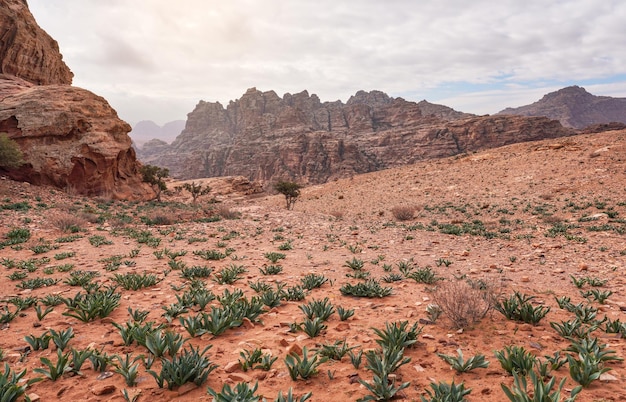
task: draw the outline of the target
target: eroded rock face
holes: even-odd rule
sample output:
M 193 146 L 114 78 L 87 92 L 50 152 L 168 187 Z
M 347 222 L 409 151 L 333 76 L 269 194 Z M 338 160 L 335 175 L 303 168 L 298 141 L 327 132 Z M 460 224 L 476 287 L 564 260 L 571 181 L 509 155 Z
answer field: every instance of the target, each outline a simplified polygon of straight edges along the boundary
M 185 130 L 170 146 L 151 147 L 150 152 L 141 155 L 145 162 L 169 168 L 173 176 L 188 179 L 206 177 L 239 175 L 262 182 L 290 178 L 306 183 L 322 183 L 332 179 L 404 165 L 425 159 L 451 156 L 461 153 L 518 142 L 572 135 L 575 131 L 563 128 L 558 122 L 541 117 L 499 116 L 480 117 L 455 111 L 447 107 L 426 102 L 415 103 L 399 98 L 394 99 L 379 91 L 366 92 L 358 91 L 345 105 L 341 102 L 320 102 L 319 98 L 304 91 L 295 95 L 287 94 L 280 98 L 274 91 L 262 92 L 252 88 L 238 100 L 230 102 L 226 108 L 220 104 L 201 101 L 189 115 Z
M 128 135 L 131 127 L 120 119 L 105 99 L 83 89 L 70 86 L 73 75 L 63 61 L 56 42 L 38 27 L 24 0 L 0 0 L 0 69 L 0 132 L 6 132 L 10 138 L 18 143 L 24 155 L 25 165 L 19 168 L 3 172 L 12 178 L 38 184 L 51 185 L 86 195 L 104 195 L 122 199 L 143 199 L 151 197 L 153 193 L 149 186 L 141 182 L 138 163 Z
M 147 186 L 141 182 L 135 154 L 128 133 L 130 126 L 118 118 L 116 113 L 104 99 L 86 90 L 65 85 L 36 86 L 20 80 L 0 79 L 0 132 L 5 132 L 21 146 L 27 164 L 8 173 L 12 178 L 38 184 L 52 185 L 63 189 L 68 188 L 80 194 L 93 195 L 105 194 L 117 198 L 145 198 L 151 194 Z
M 18 77 L 38 85 L 59 84 L 72 85 L 73 74 L 63 60 L 57 42 L 38 26 L 29 10 L 25 0 L 0 0 L 0 73 Z

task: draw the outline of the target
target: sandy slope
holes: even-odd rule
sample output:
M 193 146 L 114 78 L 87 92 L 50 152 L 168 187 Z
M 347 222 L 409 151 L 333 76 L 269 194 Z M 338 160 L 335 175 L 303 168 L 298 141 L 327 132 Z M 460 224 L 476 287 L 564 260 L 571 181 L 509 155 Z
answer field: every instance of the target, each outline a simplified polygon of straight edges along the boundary
M 122 290 L 121 305 L 106 318 L 88 323 L 61 314 L 68 309 L 61 304 L 39 322 L 32 306 L 3 329 L 0 344 L 11 367 L 20 370 L 41 367 L 40 356 L 57 360 L 54 350 L 34 351 L 22 358 L 18 349 L 26 347 L 25 335 L 40 335 L 47 329 L 64 330 L 72 326 L 76 335 L 69 345 L 80 350 L 88 346 L 111 354 L 147 354 L 144 346 L 124 346 L 118 330 L 112 324 L 129 320 L 128 307 L 150 310 L 148 320 L 166 324 L 162 307 L 177 302 L 171 285 L 180 286 L 185 282 L 175 269 L 165 276 L 169 258 L 157 259 L 153 251 L 188 251 L 175 260 L 191 265 L 206 265 L 218 271 L 231 264 L 243 264 L 248 271 L 233 285 L 221 285 L 206 279 L 206 287 L 216 295 L 240 287 L 248 298 L 256 294 L 247 283 L 259 280 L 296 285 L 306 273 L 323 274 L 330 281 L 311 291 L 303 302 L 285 301 L 260 316 L 262 323 L 248 323 L 216 337 L 206 334 L 187 341 L 197 346 L 213 345 L 208 354 L 218 367 L 201 387 L 188 386 L 170 391 L 158 388 L 154 379 L 141 367 L 136 388 L 127 387 L 119 374 L 101 380 L 86 362 L 83 375 L 42 382 L 28 389 L 45 400 L 123 400 L 120 391 L 141 392 L 139 400 L 212 400 L 205 390 L 243 381 L 259 382 L 258 393 L 271 400 L 292 386 L 297 395 L 312 391 L 312 401 L 353 401 L 369 393 L 355 378 L 371 381 L 372 374 L 362 366 L 356 370 L 347 357 L 320 365 L 318 374 L 307 380 L 291 381 L 283 361 L 288 351 L 306 346 L 310 349 L 345 339 L 349 345 L 365 350 L 378 348 L 373 328 L 384 328 L 385 323 L 408 320 L 411 325 L 427 318 L 426 306 L 433 301 L 432 286 L 407 279 L 392 283 L 393 295 L 383 298 L 357 298 L 341 295 L 341 285 L 360 282 L 345 275 L 353 271 L 344 265 L 354 258 L 364 261 L 364 269 L 377 279 L 389 274 L 382 267 L 390 264 L 393 273 L 399 273 L 398 264 L 411 259 L 420 269 L 429 266 L 442 279 L 439 285 L 454 281 L 485 280 L 506 298 L 515 291 L 535 296 L 534 303 L 551 307 L 549 314 L 536 326 L 509 321 L 496 311 L 462 332 L 452 328 L 445 317 L 424 326 L 416 345 L 404 352 L 412 360 L 397 371 L 397 381 L 411 381 L 400 397 L 417 401 L 432 381 L 454 381 L 472 389 L 467 401 L 505 401 L 500 384 L 512 385 L 512 378 L 501 368 L 493 353 L 507 345 L 520 345 L 542 358 L 570 345 L 551 328 L 550 321 L 572 320 L 573 314 L 559 308 L 554 297 L 570 296 L 574 304 L 585 301 L 569 275 L 608 280 L 600 289 L 613 291 L 606 304 L 591 303 L 599 309 L 598 316 L 626 322 L 626 220 L 626 132 L 610 132 L 508 147 L 359 176 L 305 189 L 294 211 L 285 211 L 281 196 L 245 197 L 235 194 L 217 196 L 221 204 L 241 213 L 241 218 L 202 224 L 191 219 L 211 212 L 171 207 L 150 210 L 141 205 L 71 197 L 60 192 L 6 181 L 0 182 L 1 205 L 25 201 L 33 207 L 27 211 L 0 211 L 1 237 L 13 228 L 29 228 L 32 236 L 20 251 L 7 247 L 0 251 L 0 258 L 16 261 L 46 257 L 51 258 L 26 278 L 60 278 L 59 284 L 32 290 L 17 289 L 20 280 L 2 280 L 0 290 L 4 300 L 17 295 L 42 297 L 53 292 L 71 298 L 81 289 L 62 283 L 70 274 L 50 268 L 66 263 L 75 264 L 74 270 L 94 270 L 102 275 L 94 280 L 110 284 L 114 274 L 150 272 L 165 279 L 156 286 L 135 291 Z M 335 305 L 356 310 L 353 317 L 342 323 L 335 312 L 327 322 L 327 330 L 311 340 L 304 332 L 290 333 L 288 324 L 305 320 L 299 305 L 326 297 Z M 610 363 L 609 381 L 596 381 L 579 395 L 578 401 L 626 400 L 624 362 Z M 269 372 L 258 370 L 224 369 L 239 359 L 239 351 L 258 347 L 279 357 Z M 436 353 L 455 354 L 460 347 L 466 357 L 481 353 L 491 362 L 489 367 L 458 375 Z M 82 223 L 81 239 L 65 244 L 54 240 L 69 235 L 58 230 L 58 217 L 68 214 L 102 222 Z M 270 264 L 263 254 L 274 251 L 286 254 L 281 275 L 263 276 L 258 270 Z M 599 330 L 593 333 L 620 357 L 626 357 L 626 340 Z M 150 231 L 161 242 L 155 249 L 124 234 L 124 227 Z M 234 249 L 230 258 L 208 262 L 193 254 L 193 250 L 220 250 Z M 121 265 L 116 272 L 106 272 L 104 259 L 118 254 L 135 265 Z M 392 208 L 400 206 L 415 207 L 414 219 L 400 222 L 394 219 Z M 166 214 L 175 221 L 172 225 L 144 226 L 139 217 L 155 217 Z M 38 255 L 29 249 L 45 240 L 60 247 Z M 96 234 L 114 242 L 96 248 L 88 240 Z M 170 329 L 187 337 L 187 333 L 178 320 L 173 320 Z M 58 261 L 53 257 L 60 252 L 76 252 L 73 257 Z M 445 234 L 464 226 L 477 234 Z M 568 376 L 567 365 L 554 373 L 558 380 Z M 20 269 L 1 266 L 4 277 Z M 279 247 L 289 242 L 293 249 L 280 252 Z M 568 378 L 565 389 L 577 385 Z

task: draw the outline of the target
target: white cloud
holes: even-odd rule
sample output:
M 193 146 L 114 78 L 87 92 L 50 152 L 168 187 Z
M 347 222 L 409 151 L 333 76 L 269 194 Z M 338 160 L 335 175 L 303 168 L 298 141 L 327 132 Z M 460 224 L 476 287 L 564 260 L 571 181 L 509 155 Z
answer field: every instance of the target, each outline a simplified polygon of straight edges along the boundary
M 459 0 L 388 1 L 368 0 L 330 1 L 232 0 L 227 2 L 211 0 L 106 0 L 29 0 L 30 8 L 39 24 L 58 41 L 66 61 L 75 74 L 75 83 L 107 98 L 123 118 L 132 123 L 149 118 L 159 123 L 184 117 L 200 99 L 225 103 L 242 95 L 248 87 L 294 93 L 306 89 L 324 100 L 346 99 L 359 89 L 378 89 L 393 95 L 414 94 L 417 101 L 431 95 L 433 101 L 450 100 L 458 104 L 452 106 L 463 111 L 495 112 L 507 106 L 515 106 L 532 95 L 531 101 L 537 100 L 556 83 L 603 80 L 626 74 L 626 2 L 619 0 L 561 0 L 548 2 L 541 0 L 475 0 L 470 3 Z

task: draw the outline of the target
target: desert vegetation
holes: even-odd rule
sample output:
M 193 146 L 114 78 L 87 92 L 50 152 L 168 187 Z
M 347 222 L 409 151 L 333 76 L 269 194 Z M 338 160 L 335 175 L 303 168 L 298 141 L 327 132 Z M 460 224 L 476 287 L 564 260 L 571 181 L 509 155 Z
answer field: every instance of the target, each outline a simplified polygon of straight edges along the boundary
M 626 334 L 623 272 L 626 202 L 600 184 L 583 191 L 565 191 L 547 179 L 533 179 L 524 186 L 484 182 L 489 191 L 476 191 L 461 198 L 447 192 L 457 176 L 450 172 L 442 182 L 428 181 L 433 197 L 411 201 L 411 215 L 395 215 L 391 192 L 374 193 L 370 179 L 396 186 L 394 177 L 414 177 L 401 169 L 353 179 L 351 193 L 343 189 L 339 199 L 330 184 L 313 190 L 302 189 L 295 210 L 286 210 L 283 195 L 249 199 L 211 192 L 211 200 L 185 192 L 163 192 L 161 201 L 132 202 L 70 196 L 59 191 L 7 181 L 0 182 L 0 270 L 5 278 L 1 283 L 0 323 L 4 336 L 1 346 L 0 389 L 2 400 L 21 400 L 38 395 L 44 400 L 212 400 L 335 400 L 506 401 L 597 401 L 622 398 Z M 366 189 L 371 191 L 367 205 L 356 202 L 339 221 L 331 212 Z M 428 162 L 420 166 L 422 176 L 443 168 L 441 162 Z M 492 180 L 504 180 L 492 174 L 492 166 L 483 167 Z M 483 169 L 468 173 L 480 180 Z M 194 188 L 210 188 L 200 182 Z

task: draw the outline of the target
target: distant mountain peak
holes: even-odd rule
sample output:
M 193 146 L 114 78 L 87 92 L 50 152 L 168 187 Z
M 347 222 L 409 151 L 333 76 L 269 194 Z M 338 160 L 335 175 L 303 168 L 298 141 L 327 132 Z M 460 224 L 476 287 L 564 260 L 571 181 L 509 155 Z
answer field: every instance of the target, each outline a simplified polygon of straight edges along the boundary
M 531 104 L 515 108 L 506 108 L 497 114 L 509 114 L 527 116 L 542 116 L 560 121 L 563 126 L 582 129 L 591 125 L 604 124 L 615 122 L 626 123 L 626 98 L 616 98 L 605 96 L 597 96 L 590 93 L 584 88 L 574 85 L 546 94 L 538 101 Z

